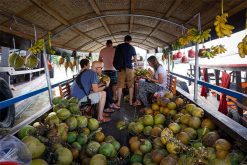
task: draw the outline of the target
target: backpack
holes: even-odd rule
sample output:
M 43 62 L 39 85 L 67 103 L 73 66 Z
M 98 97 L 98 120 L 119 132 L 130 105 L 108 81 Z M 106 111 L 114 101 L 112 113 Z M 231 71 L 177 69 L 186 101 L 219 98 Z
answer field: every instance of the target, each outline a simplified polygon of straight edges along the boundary
M 123 44 L 118 45 L 116 48 L 114 57 L 113 62 L 113 66 L 114 66 L 116 70 L 121 71 L 121 69 L 125 69 L 126 65 L 125 64 L 125 56 L 122 51 L 122 47 L 121 46 Z

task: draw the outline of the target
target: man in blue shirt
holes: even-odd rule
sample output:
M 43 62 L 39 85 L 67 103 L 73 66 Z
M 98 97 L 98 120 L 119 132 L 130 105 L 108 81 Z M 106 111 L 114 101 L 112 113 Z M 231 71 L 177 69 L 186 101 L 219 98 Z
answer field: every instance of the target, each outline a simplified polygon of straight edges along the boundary
M 129 104 L 132 105 L 134 88 L 134 73 L 132 64 L 132 60 L 134 57 L 134 62 L 136 63 L 137 61 L 135 48 L 134 47 L 130 45 L 130 43 L 132 40 L 131 36 L 127 35 L 124 39 L 124 43 L 118 45 L 116 48 L 113 64 L 115 68 L 119 71 L 118 74 L 117 86 L 118 90 L 117 91 L 118 99 L 117 106 L 121 106 L 120 105 L 122 94 L 122 89 L 125 88 L 125 83 L 126 83 L 129 89 L 129 94 L 130 98 L 129 100 Z
M 110 81 L 105 84 L 107 85 L 102 86 L 102 84 L 99 84 L 98 75 L 101 75 L 103 66 L 103 63 L 98 61 L 94 61 L 92 64 L 92 69 L 86 69 L 82 74 L 80 78 L 81 83 L 86 93 L 80 88 L 79 87 L 75 80 L 71 87 L 71 95 L 74 97 L 78 98 L 80 101 L 81 102 L 86 102 L 87 100 L 87 94 L 91 101 L 91 104 L 95 104 L 98 103 L 98 120 L 102 122 L 106 122 L 111 120 L 108 118 L 104 118 L 103 116 L 103 112 L 105 104 L 106 98 L 106 93 L 104 90 L 105 88 L 109 86 Z M 83 66 L 80 67 L 83 68 Z

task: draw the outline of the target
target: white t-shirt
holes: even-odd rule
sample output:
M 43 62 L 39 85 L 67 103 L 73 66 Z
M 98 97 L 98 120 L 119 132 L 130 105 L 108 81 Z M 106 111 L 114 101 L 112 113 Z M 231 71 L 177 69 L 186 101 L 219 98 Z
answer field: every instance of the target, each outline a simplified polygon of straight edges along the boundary
M 157 80 L 158 78 L 158 74 L 162 74 L 163 76 L 163 83 L 162 84 L 156 83 L 159 85 L 163 87 L 164 88 L 166 88 L 167 82 L 167 73 L 165 69 L 162 65 L 159 65 L 158 69 L 157 70 L 154 75 Z

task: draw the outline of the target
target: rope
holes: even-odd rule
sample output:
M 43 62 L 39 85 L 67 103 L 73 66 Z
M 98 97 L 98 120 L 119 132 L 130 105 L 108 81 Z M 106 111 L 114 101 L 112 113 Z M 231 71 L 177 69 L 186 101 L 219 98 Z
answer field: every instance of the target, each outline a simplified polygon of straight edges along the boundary
M 223 0 L 221 2 L 221 13 L 223 16 L 223 10 L 224 12 L 223 7 Z
M 37 41 L 37 36 L 36 27 L 33 23 L 34 31 L 34 38 L 35 36 L 34 40 L 35 38 L 35 44 Z
M 185 34 L 186 29 L 183 24 L 182 25 L 182 29 L 181 27 L 182 31 L 182 35 L 186 35 Z
M 12 40 L 14 49 L 16 48 L 15 42 L 15 38 L 13 36 Z
M 245 29 L 245 33 L 247 36 L 247 8 L 246 10 L 246 16 Z
M 50 50 L 51 48 L 51 32 L 48 32 L 48 43 Z

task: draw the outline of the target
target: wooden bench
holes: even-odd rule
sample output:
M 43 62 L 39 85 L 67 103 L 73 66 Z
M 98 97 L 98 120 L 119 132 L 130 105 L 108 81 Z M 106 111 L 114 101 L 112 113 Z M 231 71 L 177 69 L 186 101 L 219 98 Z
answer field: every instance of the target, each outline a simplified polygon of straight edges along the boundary
M 167 88 L 171 93 L 172 91 L 173 95 L 176 95 L 176 87 L 177 83 L 176 85 L 177 81 L 176 77 L 172 75 L 169 73 L 167 75 Z
M 73 79 L 71 79 L 65 82 L 60 84 L 59 86 L 59 90 L 60 96 L 66 99 L 69 99 L 71 96 L 71 92 L 70 88 L 73 81 Z

